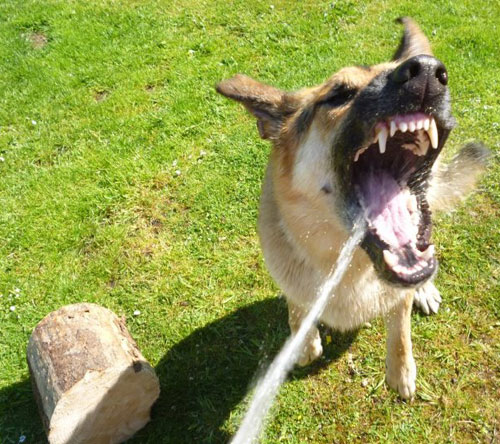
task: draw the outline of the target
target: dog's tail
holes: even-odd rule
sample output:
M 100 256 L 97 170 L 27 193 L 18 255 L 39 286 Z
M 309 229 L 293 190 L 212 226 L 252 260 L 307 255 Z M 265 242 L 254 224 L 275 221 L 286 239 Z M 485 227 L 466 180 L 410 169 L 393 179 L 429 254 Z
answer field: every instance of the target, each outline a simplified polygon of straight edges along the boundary
M 491 155 L 490 150 L 481 143 L 477 142 L 471 142 L 464 146 L 452 160 L 451 162 L 445 165 L 441 165 L 434 171 L 428 194 L 428 199 L 431 210 L 436 211 L 442 211 L 451 210 L 471 192 L 475 187 L 477 182 L 486 169 Z

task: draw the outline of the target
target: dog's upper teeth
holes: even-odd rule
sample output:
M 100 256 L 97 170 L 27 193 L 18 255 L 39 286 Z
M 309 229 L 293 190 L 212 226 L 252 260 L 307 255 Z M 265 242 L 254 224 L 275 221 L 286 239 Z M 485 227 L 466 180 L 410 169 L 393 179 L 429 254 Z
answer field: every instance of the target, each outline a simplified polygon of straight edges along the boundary
M 395 122 L 392 120 L 391 119 L 390 126 L 390 137 L 394 136 L 397 130 L 397 126 Z
M 438 133 L 436 123 L 434 118 L 431 118 L 429 126 L 429 129 L 427 130 L 432 147 L 435 149 L 438 147 Z
M 386 249 L 384 250 L 383 251 L 383 256 L 386 263 L 391 267 L 395 269 L 395 265 L 396 267 L 398 263 L 398 257 L 393 253 Z
M 383 126 L 380 130 L 378 134 L 379 151 L 382 155 L 384 153 L 386 149 L 386 145 L 388 134 L 388 132 L 387 127 Z
M 386 152 L 387 139 L 394 136 L 398 130 L 404 133 L 408 131 L 416 134 L 416 139 L 411 143 L 402 144 L 402 147 L 411 151 L 418 156 L 426 155 L 429 144 L 429 140 L 433 148 L 437 149 L 438 145 L 438 132 L 436 123 L 434 117 L 423 117 L 417 114 L 412 119 L 408 116 L 404 117 L 405 121 L 401 116 L 396 116 L 395 118 L 378 124 L 375 132 L 374 143 L 378 143 L 381 155 Z M 356 154 L 354 160 L 357 161 L 365 149 L 360 149 Z M 427 132 L 428 138 L 424 138 L 421 129 Z

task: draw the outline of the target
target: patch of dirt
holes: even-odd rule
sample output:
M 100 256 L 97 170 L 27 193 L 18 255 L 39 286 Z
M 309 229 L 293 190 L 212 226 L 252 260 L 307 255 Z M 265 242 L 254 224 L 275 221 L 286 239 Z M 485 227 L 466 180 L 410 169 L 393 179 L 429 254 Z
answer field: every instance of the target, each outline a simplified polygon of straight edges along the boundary
M 152 230 L 154 234 L 158 234 L 160 232 L 163 225 L 162 221 L 154 218 L 151 221 Z
M 48 41 L 48 39 L 46 35 L 40 32 L 33 32 L 27 36 L 28 41 L 30 42 L 33 48 L 38 50 L 42 49 L 47 45 Z
M 99 90 L 94 92 L 94 98 L 96 102 L 100 102 L 104 100 L 108 97 L 109 93 L 108 91 L 104 90 Z

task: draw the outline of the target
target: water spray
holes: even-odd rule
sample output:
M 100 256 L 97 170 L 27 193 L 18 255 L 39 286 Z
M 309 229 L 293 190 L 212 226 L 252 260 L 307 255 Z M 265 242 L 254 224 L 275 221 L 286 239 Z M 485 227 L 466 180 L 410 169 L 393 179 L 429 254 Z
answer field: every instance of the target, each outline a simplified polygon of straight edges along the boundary
M 298 359 L 300 352 L 303 348 L 306 336 L 315 325 L 323 312 L 330 298 L 335 297 L 332 293 L 343 277 L 352 258 L 356 246 L 361 242 L 366 230 L 364 218 L 360 217 L 355 222 L 352 233 L 342 248 L 337 260 L 328 277 L 317 291 L 317 298 L 301 325 L 298 331 L 288 339 L 264 375 L 257 384 L 253 398 L 238 431 L 231 441 L 231 444 L 252 444 L 259 437 L 263 424 L 271 405 L 287 375 Z

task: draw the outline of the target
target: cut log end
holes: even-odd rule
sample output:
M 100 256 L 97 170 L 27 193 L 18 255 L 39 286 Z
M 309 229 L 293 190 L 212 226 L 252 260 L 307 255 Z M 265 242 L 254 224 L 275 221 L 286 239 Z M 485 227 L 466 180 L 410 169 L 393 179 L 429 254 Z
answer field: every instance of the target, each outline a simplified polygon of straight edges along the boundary
M 149 421 L 150 408 L 159 395 L 159 383 L 153 369 L 141 354 L 122 321 L 111 311 L 93 304 L 77 304 L 64 307 L 50 314 L 39 323 L 31 336 L 28 347 L 28 362 L 35 392 L 50 444 L 82 443 L 119 443 L 129 438 Z

